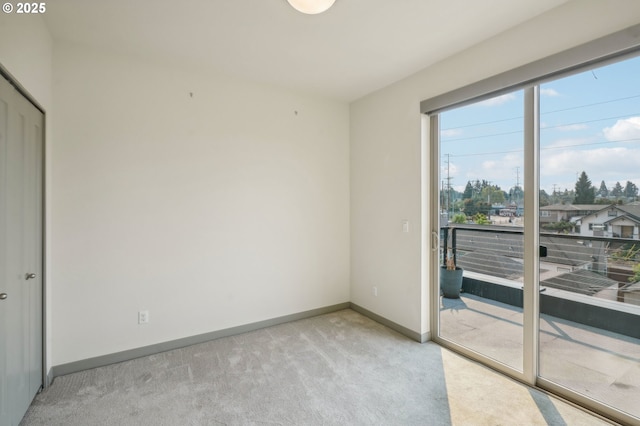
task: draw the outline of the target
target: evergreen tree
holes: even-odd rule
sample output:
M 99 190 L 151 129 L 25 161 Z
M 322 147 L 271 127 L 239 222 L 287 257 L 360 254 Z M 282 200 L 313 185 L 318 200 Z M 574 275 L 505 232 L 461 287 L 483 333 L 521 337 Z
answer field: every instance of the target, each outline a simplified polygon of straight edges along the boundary
M 624 192 L 624 196 L 630 198 L 635 198 L 638 194 L 638 188 L 635 184 L 630 181 L 627 181 L 625 187 Z
M 608 187 L 607 189 L 604 179 L 603 181 L 602 179 L 600 186 L 600 187 L 596 195 L 598 195 L 605 198 L 608 197 L 609 193 Z
M 561 203 L 562 204 L 571 204 L 572 202 L 575 198 L 575 191 L 573 190 L 569 191 L 566 187 L 564 191 L 564 192 L 560 193 L 559 191 L 558 196 Z
M 473 185 L 473 191 L 474 195 L 479 196 L 480 196 L 482 188 L 481 184 L 479 180 L 476 180 Z
M 524 200 L 524 193 L 523 189 L 519 186 L 515 186 L 510 189 L 509 194 L 509 201 L 512 203 L 516 203 L 516 204 Z
M 470 181 L 468 181 L 466 185 L 465 189 L 463 193 L 463 199 L 469 199 L 473 198 L 473 187 Z
M 585 171 L 583 171 L 575 185 L 575 193 L 574 204 L 593 204 L 595 199 L 595 190 Z
M 620 182 L 616 182 L 615 186 L 614 187 L 610 192 L 610 195 L 616 197 L 621 197 L 623 194 L 623 188 Z
M 539 205 L 540 207 L 547 206 L 551 204 L 551 199 L 544 189 L 541 189 L 539 193 Z

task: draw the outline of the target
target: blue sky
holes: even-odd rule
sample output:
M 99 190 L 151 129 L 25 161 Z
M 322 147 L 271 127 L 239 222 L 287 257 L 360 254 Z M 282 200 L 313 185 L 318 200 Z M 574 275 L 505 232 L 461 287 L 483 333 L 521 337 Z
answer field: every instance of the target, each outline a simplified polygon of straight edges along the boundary
M 573 189 L 579 173 L 585 170 L 596 189 L 603 179 L 610 190 L 617 180 L 624 186 L 628 179 L 640 187 L 640 57 L 638 57 L 552 81 L 541 85 L 540 120 L 541 149 L 540 156 L 540 184 L 550 195 L 554 187 L 558 190 Z M 443 179 L 447 176 L 446 154 L 450 154 L 449 171 L 454 189 L 462 191 L 468 180 L 485 179 L 507 191 L 516 184 L 518 177 L 522 187 L 524 173 L 523 150 L 523 91 L 518 91 L 482 102 L 441 113 L 441 165 Z

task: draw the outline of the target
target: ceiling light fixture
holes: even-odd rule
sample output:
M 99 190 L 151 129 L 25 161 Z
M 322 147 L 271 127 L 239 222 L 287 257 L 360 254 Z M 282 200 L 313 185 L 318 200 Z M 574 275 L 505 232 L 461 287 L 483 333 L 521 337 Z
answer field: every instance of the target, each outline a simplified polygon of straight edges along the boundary
M 300 12 L 307 14 L 318 14 L 324 12 L 330 8 L 334 4 L 335 0 L 287 0 L 291 6 Z

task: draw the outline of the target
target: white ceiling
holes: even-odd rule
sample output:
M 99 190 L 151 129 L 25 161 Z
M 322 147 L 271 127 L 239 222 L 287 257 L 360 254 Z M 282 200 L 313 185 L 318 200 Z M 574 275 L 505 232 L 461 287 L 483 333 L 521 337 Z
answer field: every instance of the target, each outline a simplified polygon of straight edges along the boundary
M 304 15 L 291 8 L 286 0 L 50 0 L 44 18 L 55 40 L 66 40 L 113 51 L 180 62 L 188 66 L 217 70 L 258 81 L 346 101 L 351 101 L 399 80 L 441 60 L 562 4 L 568 0 L 338 0 L 328 12 L 318 15 Z

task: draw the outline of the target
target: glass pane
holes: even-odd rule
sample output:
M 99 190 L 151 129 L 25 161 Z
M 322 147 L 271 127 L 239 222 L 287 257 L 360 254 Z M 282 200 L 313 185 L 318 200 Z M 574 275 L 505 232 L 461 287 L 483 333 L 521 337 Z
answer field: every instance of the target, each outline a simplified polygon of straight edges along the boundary
M 523 266 L 523 216 L 524 210 L 523 151 L 523 91 L 518 91 L 440 114 L 441 132 L 440 232 L 441 236 L 440 270 L 441 300 L 439 315 L 439 336 L 521 371 L 523 362 L 522 300 Z
M 637 199 L 640 182 L 640 59 L 636 58 L 541 85 L 540 220 L 540 243 L 548 248 L 548 256 L 540 262 L 540 376 L 639 418 L 640 406 L 637 402 L 640 394 L 640 261 L 640 204 Z

